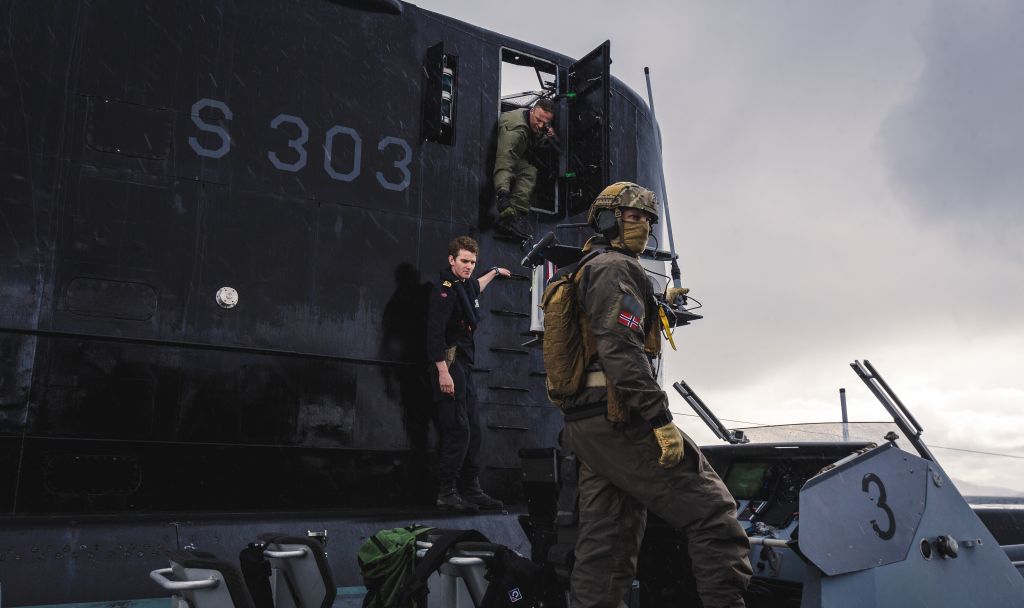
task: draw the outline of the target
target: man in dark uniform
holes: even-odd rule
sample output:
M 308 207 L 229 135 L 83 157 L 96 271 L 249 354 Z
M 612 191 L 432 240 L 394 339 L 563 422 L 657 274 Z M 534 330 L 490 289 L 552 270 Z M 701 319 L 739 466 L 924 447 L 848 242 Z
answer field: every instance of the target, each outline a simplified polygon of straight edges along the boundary
M 531 197 L 536 184 L 537 170 L 532 158 L 535 148 L 544 138 L 554 134 L 551 124 L 554 119 L 554 103 L 549 99 L 540 99 L 530 109 L 518 109 L 501 114 L 498 121 L 498 138 L 493 176 L 497 210 L 499 214 L 496 227 L 500 232 L 528 239 L 531 235 L 525 217 L 531 207 Z
M 658 311 L 650 281 L 637 258 L 647 245 L 651 224 L 658 220 L 658 207 L 653 193 L 633 183 L 620 182 L 606 188 L 593 203 L 587 220 L 602 236 L 593 237 L 585 246 L 586 251 L 605 249 L 577 270 L 577 304 L 587 353 L 585 386 L 563 403 L 565 418 L 564 440 L 579 460 L 579 534 L 571 580 L 571 608 L 618 607 L 631 584 L 646 522 L 646 508 L 685 534 L 699 593 L 705 608 L 742 608 L 742 595 L 751 575 L 748 539 L 735 517 L 735 501 L 696 445 L 673 424 L 667 397 L 658 384 L 645 349 L 657 340 Z
M 475 391 L 469 374 L 474 360 L 474 333 L 479 323 L 479 294 L 498 276 L 510 277 L 509 269 L 493 267 L 477 279 L 471 279 L 477 260 L 478 246 L 475 240 L 467 236 L 459 236 L 448 244 L 448 267 L 441 270 L 438 284 L 430 296 L 427 323 L 427 352 L 431 367 L 433 398 L 437 405 L 440 440 L 439 491 L 436 503 L 439 508 L 473 513 L 479 509 L 500 509 L 504 505 L 483 492 L 479 483 L 478 457 L 481 437 Z

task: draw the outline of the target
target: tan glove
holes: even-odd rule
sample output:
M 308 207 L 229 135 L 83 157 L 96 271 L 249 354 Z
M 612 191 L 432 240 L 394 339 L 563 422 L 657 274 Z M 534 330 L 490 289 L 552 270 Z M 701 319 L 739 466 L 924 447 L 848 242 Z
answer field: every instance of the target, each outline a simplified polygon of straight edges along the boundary
M 665 293 L 665 300 L 670 305 L 675 305 L 676 301 L 689 293 L 689 288 L 683 287 L 678 288 L 674 287 L 667 287 Z
M 678 464 L 684 458 L 684 445 L 681 433 L 674 423 L 670 422 L 668 424 L 654 429 L 653 432 L 662 451 L 662 455 L 659 459 L 659 464 L 665 468 L 670 468 Z

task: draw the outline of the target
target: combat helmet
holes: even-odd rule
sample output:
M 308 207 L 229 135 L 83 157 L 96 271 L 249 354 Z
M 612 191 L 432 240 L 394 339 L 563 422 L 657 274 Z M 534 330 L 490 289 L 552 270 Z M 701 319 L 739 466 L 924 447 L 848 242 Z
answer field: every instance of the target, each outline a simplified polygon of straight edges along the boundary
M 634 183 L 622 181 L 608 186 L 599 194 L 590 207 L 587 222 L 596 231 L 610 238 L 614 238 L 621 230 L 621 219 L 622 210 L 626 208 L 634 208 L 648 213 L 653 217 L 651 224 L 657 223 L 659 215 L 657 198 L 653 192 Z

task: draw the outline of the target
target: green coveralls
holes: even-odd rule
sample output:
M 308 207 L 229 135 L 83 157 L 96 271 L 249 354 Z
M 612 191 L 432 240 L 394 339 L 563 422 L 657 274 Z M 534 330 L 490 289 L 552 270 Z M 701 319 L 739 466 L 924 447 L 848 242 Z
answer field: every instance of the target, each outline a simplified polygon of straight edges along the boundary
M 536 184 L 537 168 L 527 159 L 536 139 L 530 129 L 528 122 L 528 110 L 513 110 L 501 114 L 498 121 L 498 136 L 493 177 L 495 192 L 506 191 L 510 192 L 510 203 L 513 208 L 522 213 L 528 212 L 531 206 L 531 196 Z
M 752 573 L 748 559 L 748 539 L 735 516 L 735 501 L 696 445 L 684 435 L 685 459 L 668 470 L 657 463 L 662 452 L 652 431 L 652 424 L 661 425 L 669 417 L 667 397 L 658 385 L 643 347 L 645 332 L 658 318 L 650 282 L 638 261 L 632 254 L 611 250 L 594 258 L 583 267 L 577 295 L 582 314 L 587 316 L 597 342 L 597 364 L 618 390 L 621 404 L 629 414 L 629 421 L 617 428 L 607 421 L 600 406 L 607 398 L 606 388 L 584 388 L 569 401 L 573 409 L 566 410 L 564 439 L 579 460 L 579 532 L 571 581 L 571 608 L 619 607 L 634 578 L 648 508 L 686 536 L 698 591 L 705 608 L 735 608 L 744 606 L 742 595 Z

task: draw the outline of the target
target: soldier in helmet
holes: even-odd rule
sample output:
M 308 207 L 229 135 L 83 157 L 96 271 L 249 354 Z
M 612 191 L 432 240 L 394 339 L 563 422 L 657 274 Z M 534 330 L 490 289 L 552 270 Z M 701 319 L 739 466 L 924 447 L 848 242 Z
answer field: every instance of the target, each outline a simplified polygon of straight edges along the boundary
M 742 594 L 751 575 L 748 539 L 735 516 L 735 501 L 696 445 L 673 424 L 667 397 L 656 381 L 647 353 L 656 348 L 658 311 L 650 282 L 637 257 L 646 248 L 651 226 L 659 217 L 654 193 L 631 182 L 619 182 L 604 189 L 590 208 L 588 222 L 600 234 L 586 243 L 585 252 L 604 249 L 579 269 L 576 294 L 584 342 L 588 344 L 584 387 L 561 404 L 565 415 L 564 439 L 579 461 L 579 534 L 571 580 L 571 608 L 618 607 L 631 584 L 644 531 L 647 508 L 685 534 L 699 593 L 705 608 L 742 608 Z
M 540 99 L 530 109 L 518 109 L 503 113 L 498 120 L 498 139 L 493 177 L 498 215 L 496 227 L 501 232 L 523 238 L 531 237 L 525 218 L 531 206 L 531 199 L 537 177 L 537 169 L 531 158 L 534 150 L 544 137 L 554 135 L 550 124 L 554 119 L 554 103 L 549 99 Z

